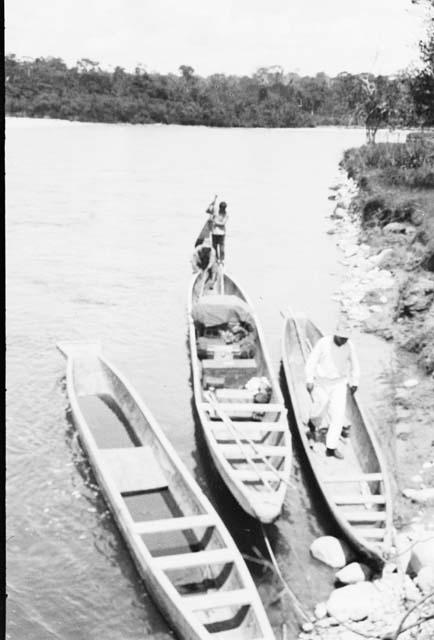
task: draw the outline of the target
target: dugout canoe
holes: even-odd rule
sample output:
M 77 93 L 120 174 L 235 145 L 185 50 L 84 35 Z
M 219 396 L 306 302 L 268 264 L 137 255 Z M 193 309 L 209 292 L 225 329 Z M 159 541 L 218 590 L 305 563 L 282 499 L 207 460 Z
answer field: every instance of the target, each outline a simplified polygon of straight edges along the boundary
M 273 372 L 260 324 L 249 300 L 238 284 L 220 268 L 217 282 L 211 290 L 202 273 L 193 278 L 189 288 L 188 303 L 189 335 L 194 401 L 207 445 L 216 468 L 225 484 L 243 510 L 263 523 L 271 523 L 280 515 L 289 480 L 292 457 L 291 438 L 287 421 L 287 414 L 282 393 Z M 205 328 L 197 319 L 196 310 L 206 304 L 225 307 L 229 314 L 235 308 L 240 315 L 247 314 L 251 326 L 255 352 L 253 357 L 240 358 L 236 344 L 226 344 L 220 334 L 226 325 L 221 323 L 222 317 L 216 319 L 217 325 Z M 266 377 L 271 384 L 271 396 L 265 401 L 255 403 L 255 396 L 244 386 L 253 378 Z M 199 359 L 198 344 L 201 337 L 202 353 Z M 207 352 L 203 356 L 204 342 Z
M 159 426 L 138 395 L 125 379 L 102 355 L 97 345 L 62 343 L 57 346 L 67 359 L 67 389 L 73 417 L 82 444 L 88 456 L 103 494 L 150 594 L 180 638 L 187 640 L 233 640 L 274 639 L 273 633 L 251 576 L 232 538 L 212 506 L 185 468 Z
M 203 243 L 206 238 L 211 234 L 212 228 L 211 220 L 209 218 L 204 224 L 204 225 L 195 242 L 195 247 Z
M 308 423 L 312 399 L 305 386 L 305 362 L 309 353 L 322 334 L 312 321 L 301 315 L 294 316 L 288 315 L 285 319 L 283 331 L 282 348 L 283 367 L 298 434 L 308 463 L 321 493 L 343 536 L 355 550 L 376 563 L 382 563 L 392 544 L 392 496 L 387 470 L 376 436 L 376 427 L 372 419 L 364 412 L 358 399 L 348 391 L 347 400 L 347 412 L 351 425 L 351 438 L 342 438 L 341 449 L 345 455 L 343 460 L 325 456 L 325 443 L 314 443 L 309 437 Z M 325 432 L 320 433 L 320 440 L 325 438 Z

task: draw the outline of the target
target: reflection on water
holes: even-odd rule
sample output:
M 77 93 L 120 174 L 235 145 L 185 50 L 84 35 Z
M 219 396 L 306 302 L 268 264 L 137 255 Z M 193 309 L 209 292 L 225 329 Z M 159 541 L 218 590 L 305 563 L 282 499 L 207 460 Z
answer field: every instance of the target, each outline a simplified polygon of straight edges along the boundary
M 276 372 L 280 361 L 281 310 L 288 305 L 307 312 L 326 332 L 333 327 L 337 309 L 331 299 L 339 277 L 336 248 L 327 231 L 328 187 L 335 179 L 342 150 L 363 142 L 363 131 L 346 129 L 282 130 L 214 130 L 201 127 L 108 125 L 9 119 L 7 124 L 8 396 L 7 445 L 8 511 L 8 636 L 11 640 L 84 639 L 166 639 L 173 636 L 145 590 L 101 496 L 70 422 L 64 380 L 64 362 L 54 348 L 57 340 L 101 340 L 108 358 L 119 367 L 145 400 L 192 474 L 217 508 L 246 558 L 278 637 L 282 621 L 288 624 L 290 638 L 295 627 L 295 616 L 278 579 L 266 562 L 266 550 L 257 523 L 240 510 L 212 467 L 192 406 L 188 352 L 185 345 L 187 288 L 190 277 L 189 262 L 193 241 L 202 225 L 207 204 L 216 192 L 229 203 L 227 267 L 242 284 L 259 313 Z M 327 517 L 321 517 L 296 452 L 292 478 L 295 488 L 288 491 L 281 519 L 266 529 L 286 580 L 307 607 L 325 598 L 332 580 L 332 571 L 309 558 L 309 543 L 329 527 Z M 374 344 L 365 360 L 365 387 L 374 410 L 381 409 L 381 390 L 372 373 L 388 366 L 388 353 L 378 355 Z

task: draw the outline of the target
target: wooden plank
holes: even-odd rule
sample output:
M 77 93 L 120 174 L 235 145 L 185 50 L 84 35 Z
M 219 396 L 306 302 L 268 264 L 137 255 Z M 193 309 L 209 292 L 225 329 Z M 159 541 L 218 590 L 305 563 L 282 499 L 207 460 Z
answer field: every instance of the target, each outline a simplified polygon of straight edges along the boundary
M 229 414 L 242 412 L 282 412 L 286 411 L 282 404 L 261 403 L 218 403 L 224 411 Z M 203 410 L 214 413 L 212 406 L 208 403 L 203 402 L 199 404 Z
M 364 528 L 354 527 L 354 531 L 359 537 L 366 538 L 375 538 L 380 539 L 384 538 L 386 532 L 386 528 Z
M 233 472 L 235 477 L 239 479 L 244 482 L 254 482 L 260 483 L 260 480 L 258 476 L 255 472 L 248 469 L 244 470 L 240 470 L 234 469 Z M 260 475 L 265 478 L 266 481 L 270 482 L 275 481 L 277 484 L 279 481 L 278 475 L 280 475 L 277 469 L 276 471 L 277 475 L 270 471 L 261 470 Z M 283 481 L 283 478 L 280 480 Z
M 240 434 L 245 433 L 250 437 L 253 435 L 257 435 L 260 433 L 266 434 L 268 432 L 283 432 L 288 431 L 288 425 L 282 421 L 276 422 L 265 422 L 255 421 L 251 422 L 245 421 L 233 421 L 234 425 Z M 231 434 L 232 432 L 221 423 L 217 422 L 211 424 L 214 433 L 219 432 Z
M 216 397 L 220 403 L 239 403 L 243 402 L 254 403 L 254 393 L 246 389 L 234 389 L 220 388 L 215 391 Z
M 190 553 L 169 555 L 153 558 L 154 561 L 159 568 L 164 570 L 173 569 L 179 569 L 210 564 L 216 564 L 234 562 L 234 553 L 225 547 L 224 549 L 220 549 Z
M 161 468 L 156 459 L 152 448 L 148 446 L 105 449 L 98 450 L 98 455 L 105 473 L 113 479 L 120 493 L 124 493 L 142 491 L 162 489 L 168 486 L 167 480 Z
M 248 443 L 243 443 L 243 445 L 248 451 L 252 459 L 259 459 L 263 457 L 270 457 L 274 456 L 285 457 L 289 452 L 287 447 L 283 446 L 275 446 L 271 445 L 267 446 L 259 444 L 255 445 L 256 452 Z M 226 458 L 233 459 L 245 458 L 239 446 L 235 444 L 233 445 L 219 445 L 221 451 Z
M 378 481 L 382 481 L 383 477 L 382 473 L 368 473 L 364 474 L 349 474 L 345 476 L 330 476 L 321 478 L 323 481 L 329 483 L 349 483 Z
M 204 514 L 202 515 L 198 515 L 183 517 L 179 517 L 168 519 L 146 521 L 136 522 L 134 528 L 135 532 L 141 534 L 149 534 L 159 532 L 165 532 L 183 530 L 198 527 L 207 527 L 216 525 L 216 518 L 209 514 Z
M 340 510 L 340 514 L 347 519 L 350 523 L 369 522 L 375 522 L 386 521 L 386 513 L 383 511 L 371 511 L 367 510 L 363 511 L 348 511 Z
M 237 590 L 214 592 L 199 595 L 185 596 L 182 599 L 182 603 L 186 605 L 187 608 L 194 611 L 211 609 L 231 606 L 251 604 L 252 600 L 252 595 L 250 591 L 246 589 L 237 589 Z
M 255 359 L 236 359 L 229 357 L 222 357 L 224 356 L 212 359 L 206 359 L 202 360 L 202 365 L 204 372 L 222 370 L 220 369 L 234 370 L 238 369 L 243 370 L 249 370 L 256 371 L 258 366 Z
M 386 500 L 384 495 L 372 494 L 371 495 L 343 496 L 332 496 L 332 498 L 336 504 L 341 505 L 371 504 L 385 504 Z
M 261 482 L 267 487 L 269 491 L 273 491 L 273 489 L 266 479 L 267 478 L 261 477 L 261 469 L 255 464 L 254 460 L 250 454 L 248 448 L 243 443 L 239 436 L 237 431 L 229 416 L 224 412 L 212 392 L 209 392 L 207 396 L 211 405 L 227 428 L 231 430 L 233 433 L 234 438 L 242 456 L 250 465 L 253 472 L 257 474 L 261 479 Z M 264 458 L 260 458 L 264 464 L 270 466 L 270 463 Z M 249 441 L 249 446 L 253 449 L 255 449 L 255 445 L 253 441 Z M 273 466 L 270 471 L 275 471 Z

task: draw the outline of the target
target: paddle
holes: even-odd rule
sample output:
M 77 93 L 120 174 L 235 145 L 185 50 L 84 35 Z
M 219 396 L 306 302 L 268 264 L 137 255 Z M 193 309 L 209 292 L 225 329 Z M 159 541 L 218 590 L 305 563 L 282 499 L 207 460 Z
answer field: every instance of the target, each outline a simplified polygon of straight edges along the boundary
M 214 392 L 209 390 L 208 394 L 210 399 L 210 402 L 214 409 L 220 416 L 225 425 L 231 429 L 238 444 L 244 454 L 244 448 L 240 439 L 241 438 L 247 441 L 252 448 L 255 454 L 276 477 L 281 482 L 293 488 L 295 487 L 290 482 L 283 478 L 273 465 L 262 455 L 253 440 L 252 440 L 245 434 L 237 429 L 233 422 L 220 406 Z M 259 472 L 252 458 L 250 458 L 252 463 L 255 467 L 255 471 L 259 476 Z M 265 485 L 269 485 L 265 480 L 261 478 Z
M 230 419 L 220 406 L 213 390 L 208 390 L 208 398 L 211 405 L 215 411 L 219 414 L 222 421 L 232 432 L 237 443 L 243 455 L 251 466 L 261 482 L 272 492 L 274 491 L 270 484 L 268 482 L 261 474 L 253 460 L 253 459 L 247 452 L 241 440 L 238 435 L 234 425 Z M 247 438 L 243 436 L 252 446 L 254 443 Z
M 214 197 L 213 201 L 211 203 L 208 207 L 206 211 L 208 213 L 212 213 L 214 212 L 214 208 L 218 195 L 217 197 L 217 193 Z

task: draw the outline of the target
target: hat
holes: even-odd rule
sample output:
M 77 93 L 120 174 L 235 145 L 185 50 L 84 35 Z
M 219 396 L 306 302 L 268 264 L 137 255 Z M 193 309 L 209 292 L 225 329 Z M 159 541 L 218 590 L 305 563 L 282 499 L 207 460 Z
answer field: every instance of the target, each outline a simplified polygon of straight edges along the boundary
M 342 338 L 346 338 L 346 339 L 350 338 L 351 332 L 351 328 L 348 323 L 344 320 L 340 320 L 337 325 L 334 334 L 335 335 Z

